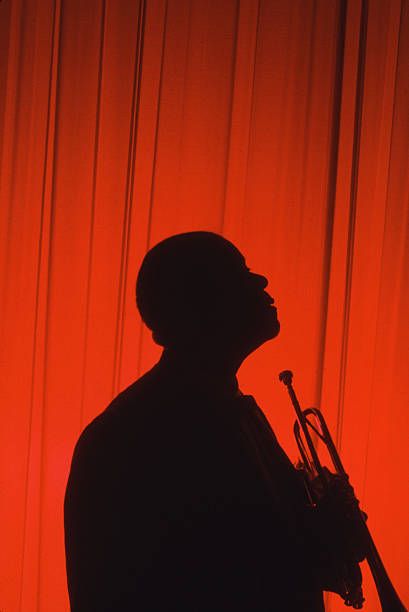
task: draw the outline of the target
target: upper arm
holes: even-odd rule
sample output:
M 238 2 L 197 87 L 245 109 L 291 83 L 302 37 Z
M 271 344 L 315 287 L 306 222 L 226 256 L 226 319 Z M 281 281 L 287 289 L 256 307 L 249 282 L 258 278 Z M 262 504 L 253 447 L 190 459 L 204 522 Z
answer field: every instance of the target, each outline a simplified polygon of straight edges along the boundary
M 116 484 L 116 470 L 109 446 L 102 432 L 96 427 L 84 431 L 77 444 L 74 453 L 65 496 L 64 511 L 66 558 L 68 585 L 72 610 L 75 611 L 104 609 L 101 602 L 107 603 L 118 590 L 115 584 L 114 561 L 116 556 L 117 536 L 115 532 L 117 522 L 114 517 L 114 506 L 118 488 Z

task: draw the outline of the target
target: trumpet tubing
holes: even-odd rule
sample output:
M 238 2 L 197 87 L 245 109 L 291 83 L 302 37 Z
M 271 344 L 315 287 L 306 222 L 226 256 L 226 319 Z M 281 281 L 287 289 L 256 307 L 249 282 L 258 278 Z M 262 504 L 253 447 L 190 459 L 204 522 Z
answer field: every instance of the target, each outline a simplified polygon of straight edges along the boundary
M 286 387 L 296 413 L 297 419 L 294 426 L 294 433 L 301 457 L 303 469 L 310 474 L 317 475 L 324 489 L 328 486 L 328 480 L 314 444 L 310 431 L 312 429 L 326 447 L 336 472 L 338 475 L 349 478 L 345 470 L 322 413 L 314 408 L 302 410 L 292 385 L 293 374 L 288 369 L 279 374 L 279 379 Z M 357 503 L 356 508 L 357 516 L 356 518 L 360 525 L 365 545 L 365 556 L 372 574 L 383 612 L 407 612 L 396 591 L 387 573 L 362 513 Z M 346 605 L 358 609 L 362 608 L 364 600 L 360 584 L 344 579 L 345 592 L 342 596 Z M 314 417 L 314 424 L 309 418 Z

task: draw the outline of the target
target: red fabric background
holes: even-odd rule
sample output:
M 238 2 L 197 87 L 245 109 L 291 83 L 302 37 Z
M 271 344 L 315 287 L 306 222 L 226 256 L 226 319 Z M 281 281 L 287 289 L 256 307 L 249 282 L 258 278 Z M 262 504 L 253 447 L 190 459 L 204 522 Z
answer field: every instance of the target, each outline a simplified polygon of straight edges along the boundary
M 409 190 L 408 171 L 409 121 L 409 4 L 407 0 L 330 1 L 324 0 L 120 0 L 3 0 L 0 4 L 0 124 L 2 131 L 0 200 L 1 366 L 1 485 L 7 496 L 1 505 L 0 608 L 6 612 L 67 611 L 61 505 L 73 446 L 83 426 L 107 405 L 112 397 L 151 365 L 159 353 L 136 315 L 133 290 L 137 269 L 146 250 L 163 237 L 185 230 L 204 229 L 220 232 L 240 246 L 251 268 L 267 275 L 279 309 L 283 333 L 249 359 L 239 374 L 243 390 L 254 393 L 291 457 L 297 457 L 291 437 L 292 409 L 277 377 L 279 370 L 293 368 L 297 389 L 306 406 L 319 405 L 327 417 L 381 553 L 403 599 L 409 600 L 409 503 L 407 439 L 408 425 Z M 379 610 L 371 578 L 365 573 L 368 612 Z M 330 597 L 327 609 L 342 610 L 342 603 Z

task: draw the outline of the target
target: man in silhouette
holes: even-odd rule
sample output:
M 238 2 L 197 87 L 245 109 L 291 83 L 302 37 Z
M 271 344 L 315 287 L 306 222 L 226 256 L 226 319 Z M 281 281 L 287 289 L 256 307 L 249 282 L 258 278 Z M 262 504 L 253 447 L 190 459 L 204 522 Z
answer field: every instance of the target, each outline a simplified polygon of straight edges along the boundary
M 241 395 L 235 375 L 243 360 L 262 344 L 278 335 L 280 327 L 273 298 L 266 292 L 267 278 L 249 270 L 241 253 L 223 237 L 209 232 L 192 232 L 167 238 L 147 253 L 137 279 L 137 305 L 156 342 L 165 348 L 158 364 L 119 395 L 83 432 L 75 448 L 65 502 L 66 555 L 69 592 L 72 612 L 169 612 L 249 612 L 286 611 L 315 612 L 323 610 L 322 590 L 328 587 L 328 546 L 317 538 L 316 520 L 306 502 L 302 481 L 277 441 L 267 421 L 251 396 Z

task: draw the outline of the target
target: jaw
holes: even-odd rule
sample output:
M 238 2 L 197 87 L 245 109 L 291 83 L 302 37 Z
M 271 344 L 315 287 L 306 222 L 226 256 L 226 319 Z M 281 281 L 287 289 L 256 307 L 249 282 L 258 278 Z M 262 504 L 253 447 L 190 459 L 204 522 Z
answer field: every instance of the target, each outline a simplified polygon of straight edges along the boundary
M 240 332 L 236 334 L 229 344 L 227 343 L 224 351 L 220 346 L 220 352 L 229 353 L 231 361 L 235 363 L 236 371 L 240 367 L 243 361 L 252 353 L 265 343 L 277 337 L 280 331 L 280 324 L 276 317 L 264 322 L 264 325 L 259 325 L 255 328 L 246 330 L 242 325 Z
M 195 356 L 204 363 L 213 364 L 216 369 L 220 367 L 224 370 L 237 371 L 245 359 L 267 341 L 274 339 L 280 332 L 280 324 L 273 309 L 264 310 L 258 313 L 240 312 L 230 310 L 230 316 L 216 321 L 208 320 L 199 327 L 192 326 L 188 333 L 184 334 L 184 340 L 173 347 L 180 354 Z

